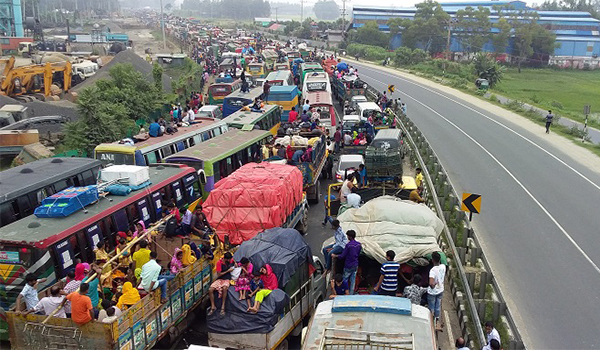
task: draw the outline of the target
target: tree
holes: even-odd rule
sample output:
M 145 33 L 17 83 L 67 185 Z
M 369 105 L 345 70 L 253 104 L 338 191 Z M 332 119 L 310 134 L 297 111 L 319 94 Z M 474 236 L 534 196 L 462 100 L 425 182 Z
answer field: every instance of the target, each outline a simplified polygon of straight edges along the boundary
M 113 105 L 109 102 L 97 99 L 97 97 L 101 92 L 95 85 L 82 90 L 78 96 L 77 107 L 80 117 L 77 121 L 66 125 L 65 132 L 65 145 L 71 149 L 81 150 L 91 154 L 96 146 L 101 143 L 114 141 L 125 137 L 129 130 L 134 130 L 135 124 L 132 120 L 127 117 L 127 112 L 122 105 Z
M 454 26 L 454 33 L 460 40 L 465 52 L 476 52 L 483 51 L 483 46 L 489 41 L 490 37 L 491 24 L 489 20 L 490 10 L 487 8 L 479 7 L 475 9 L 472 7 L 465 7 L 467 8 L 457 11 L 457 22 Z
M 450 21 L 450 17 L 437 2 L 429 0 L 416 5 L 417 10 L 413 21 L 401 21 L 392 23 L 397 26 L 393 30 L 399 30 L 402 35 L 403 45 L 413 48 L 422 48 L 426 51 L 432 53 L 436 53 L 444 51 L 446 46 L 447 30 Z
M 152 73 L 153 77 L 154 85 L 157 90 L 158 91 L 162 91 L 162 81 L 163 69 L 159 64 L 155 62 L 153 65 L 153 68 Z
M 340 11 L 339 7 L 335 1 L 331 0 L 321 0 L 316 2 L 313 8 L 313 12 L 314 12 L 317 19 L 324 20 L 333 20 L 337 19 L 340 15 Z
M 533 39 L 531 44 L 533 53 L 532 57 L 535 63 L 539 64 L 543 63 L 547 63 L 549 56 L 553 54 L 556 47 L 557 47 L 556 38 L 556 34 L 550 31 L 538 23 L 534 23 L 531 30 Z
M 544 1 L 540 7 L 541 10 L 556 11 L 579 11 L 588 12 L 595 18 L 600 19 L 600 0 L 559 0 L 561 1 L 553 0 Z
M 491 38 L 494 49 L 497 54 L 501 54 L 506 52 L 509 41 L 511 34 L 512 27 L 505 17 L 500 17 L 498 21 L 492 26 L 499 31 L 496 33 L 492 34 Z
M 301 23 L 297 21 L 290 21 L 292 22 L 287 22 L 285 27 L 284 30 L 284 34 L 288 36 L 294 33 L 297 29 L 301 27 Z
M 362 44 L 378 46 L 385 48 L 389 47 L 389 38 L 387 34 L 379 30 L 378 24 L 374 21 L 369 21 L 362 26 L 358 29 L 353 37 L 353 42 L 356 42 Z
M 525 11 L 521 11 L 511 14 L 509 22 L 513 28 L 513 54 L 517 56 L 518 70 L 519 74 L 521 71 L 521 64 L 525 59 L 533 54 L 532 42 L 533 42 L 532 28 L 537 14 Z
M 481 52 L 476 54 L 473 60 L 473 67 L 476 75 L 480 78 L 488 80 L 490 87 L 495 86 L 502 78 L 505 71 L 505 68 L 496 62 L 496 60 L 488 54 Z

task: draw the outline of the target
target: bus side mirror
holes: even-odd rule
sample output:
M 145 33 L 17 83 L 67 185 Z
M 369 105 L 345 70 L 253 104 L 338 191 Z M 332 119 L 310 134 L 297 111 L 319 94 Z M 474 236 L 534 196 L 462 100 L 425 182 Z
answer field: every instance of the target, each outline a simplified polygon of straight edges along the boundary
M 203 169 L 201 169 L 197 171 L 198 176 L 200 181 L 203 185 L 207 183 L 206 175 L 205 174 Z

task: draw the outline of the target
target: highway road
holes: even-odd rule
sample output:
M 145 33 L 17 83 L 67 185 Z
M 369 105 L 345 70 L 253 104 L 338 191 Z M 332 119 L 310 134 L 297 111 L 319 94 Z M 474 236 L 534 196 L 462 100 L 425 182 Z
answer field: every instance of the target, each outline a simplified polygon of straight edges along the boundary
M 437 154 L 457 192 L 469 192 L 482 194 L 482 214 L 475 215 L 473 225 L 528 349 L 600 349 L 600 255 L 600 171 L 573 158 L 572 148 L 567 147 L 554 135 L 546 135 L 540 126 L 512 120 L 489 111 L 480 103 L 473 104 L 441 87 L 430 87 L 405 76 L 396 75 L 371 66 L 351 63 L 359 69 L 360 77 L 382 92 L 390 83 L 396 86 L 394 97 L 400 97 L 407 104 L 409 116 L 424 134 Z

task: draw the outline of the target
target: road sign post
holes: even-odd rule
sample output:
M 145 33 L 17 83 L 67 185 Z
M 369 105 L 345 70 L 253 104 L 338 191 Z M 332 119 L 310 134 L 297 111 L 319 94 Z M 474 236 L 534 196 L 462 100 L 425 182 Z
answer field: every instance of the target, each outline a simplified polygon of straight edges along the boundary
M 587 129 L 588 117 L 591 112 L 591 106 L 589 105 L 585 105 L 584 108 L 584 112 L 585 118 L 583 131 L 582 136 L 582 142 L 586 141 L 585 140 L 585 137 L 587 133 Z
M 472 214 L 475 213 L 479 214 L 481 206 L 481 195 L 477 194 L 467 193 L 463 193 L 462 198 L 461 210 L 469 212 L 469 221 L 472 221 Z

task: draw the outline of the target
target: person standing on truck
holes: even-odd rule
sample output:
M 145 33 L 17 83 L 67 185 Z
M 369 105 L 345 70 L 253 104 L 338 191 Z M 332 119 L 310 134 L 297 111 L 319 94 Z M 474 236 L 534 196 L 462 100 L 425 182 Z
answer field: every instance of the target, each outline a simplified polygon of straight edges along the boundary
M 323 254 L 325 258 L 326 266 L 325 275 L 327 275 L 331 269 L 332 265 L 332 256 L 335 254 L 341 254 L 348 243 L 348 239 L 346 235 L 341 228 L 339 220 L 335 219 L 331 223 L 334 230 L 334 243 L 327 246 L 323 248 Z
M 343 274 L 344 280 L 348 281 L 350 288 L 350 294 L 354 294 L 354 290 L 355 286 L 356 276 L 358 268 L 358 260 L 361 250 L 362 250 L 361 243 L 355 240 L 356 236 L 356 232 L 353 230 L 348 230 L 346 234 L 349 240 L 345 247 L 343 251 L 340 255 L 332 254 L 332 258 L 337 258 L 344 259 L 344 267 Z
M 30 273 L 25 276 L 26 283 L 20 293 L 17 297 L 16 304 L 16 311 L 18 312 L 22 311 L 21 308 L 21 302 L 23 298 L 26 306 L 26 310 L 34 309 L 39 302 L 38 293 L 36 288 L 38 283 L 44 283 L 46 280 L 46 278 L 40 279 L 38 280 L 36 276 Z
M 554 116 L 551 110 L 548 110 L 548 113 L 545 118 L 546 122 L 545 126 L 546 128 L 546 132 L 548 135 L 550 131 L 550 127 L 552 123 Z
M 207 315 L 209 316 L 213 314 L 216 309 L 215 303 L 214 292 L 217 291 L 218 297 L 222 299 L 222 302 L 220 314 L 225 315 L 225 307 L 226 299 L 231 278 L 231 273 L 236 266 L 233 256 L 230 252 L 226 252 L 223 257 L 218 261 L 216 269 L 217 271 L 217 278 L 211 285 L 209 289 L 209 296 L 211 307 Z
M 296 120 L 298 116 L 298 112 L 296 112 L 296 107 L 292 107 L 291 111 L 289 112 L 288 123 L 294 123 Z
M 433 266 L 429 273 L 429 287 L 427 291 L 428 307 L 433 314 L 436 321 L 436 328 L 441 330 L 440 318 L 441 306 L 444 289 L 444 281 L 446 270 L 446 266 L 441 263 L 441 257 L 438 251 L 431 254 L 432 257 Z
M 367 172 L 366 168 L 364 164 L 360 164 L 357 172 L 359 177 L 358 180 L 358 187 L 361 188 L 366 186 L 367 184 Z
M 394 261 L 395 256 L 395 252 L 392 250 L 388 250 L 386 253 L 386 258 L 387 262 L 383 263 L 380 270 L 380 277 L 378 282 L 374 289 L 379 295 L 396 296 L 398 285 L 398 276 L 400 264 Z

